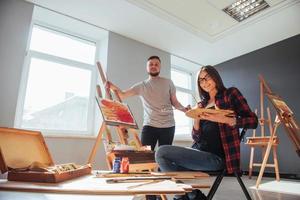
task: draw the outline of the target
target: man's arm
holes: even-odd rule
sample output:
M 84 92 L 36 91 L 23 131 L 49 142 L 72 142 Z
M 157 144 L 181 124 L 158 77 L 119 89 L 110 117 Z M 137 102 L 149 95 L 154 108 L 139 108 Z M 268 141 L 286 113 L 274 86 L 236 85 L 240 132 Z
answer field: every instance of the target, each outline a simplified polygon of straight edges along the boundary
M 188 111 L 190 108 L 190 106 L 184 107 L 178 100 L 176 96 L 176 94 L 175 92 L 172 96 L 171 94 L 171 103 L 176 109 L 181 111 L 184 112 Z
M 107 81 L 105 85 L 105 87 L 115 91 L 117 92 L 122 100 L 129 97 L 136 95 L 135 90 L 134 92 L 133 88 L 130 88 L 126 90 L 122 90 L 118 87 L 109 81 Z

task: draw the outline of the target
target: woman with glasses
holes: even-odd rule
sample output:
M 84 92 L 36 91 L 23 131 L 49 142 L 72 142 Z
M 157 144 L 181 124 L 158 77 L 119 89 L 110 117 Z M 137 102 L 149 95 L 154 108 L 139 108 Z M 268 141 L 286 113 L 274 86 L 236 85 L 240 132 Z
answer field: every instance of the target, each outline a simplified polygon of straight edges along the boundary
M 225 87 L 219 74 L 215 68 L 211 66 L 203 66 L 199 72 L 197 84 L 199 94 L 201 101 L 197 104 L 201 108 L 213 109 L 217 108 L 235 111 L 235 116 L 224 116 L 224 114 L 209 114 L 211 113 L 202 114 L 199 118 L 195 119 L 192 132 L 192 137 L 194 141 L 192 148 L 181 147 L 177 146 L 161 146 L 157 151 L 155 156 L 160 168 L 162 172 L 169 171 L 217 171 L 226 168 L 227 172 L 230 174 L 237 170 L 240 170 L 240 149 L 239 128 L 256 128 L 258 122 L 256 114 L 249 107 L 246 100 L 239 90 L 233 87 L 229 88 Z M 181 196 L 176 199 L 205 199 L 204 194 L 198 190 L 185 196 Z

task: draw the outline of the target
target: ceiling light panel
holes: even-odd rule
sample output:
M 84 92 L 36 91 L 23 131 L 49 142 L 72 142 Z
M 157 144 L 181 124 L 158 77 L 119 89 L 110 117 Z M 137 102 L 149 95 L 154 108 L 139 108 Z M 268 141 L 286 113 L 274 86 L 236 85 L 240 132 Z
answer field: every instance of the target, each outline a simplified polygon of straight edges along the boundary
M 261 11 L 271 6 L 265 1 L 263 0 L 238 0 L 227 7 L 223 9 L 223 11 L 232 17 L 239 22 L 240 22 Z

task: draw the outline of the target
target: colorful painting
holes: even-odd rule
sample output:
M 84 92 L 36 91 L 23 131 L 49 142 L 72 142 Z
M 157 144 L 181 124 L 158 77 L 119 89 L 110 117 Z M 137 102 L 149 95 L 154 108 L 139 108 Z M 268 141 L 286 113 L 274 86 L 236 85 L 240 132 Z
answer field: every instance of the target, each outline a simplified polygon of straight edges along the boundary
M 102 114 L 104 121 L 108 124 L 106 125 L 111 125 L 115 126 L 120 125 L 126 126 L 137 129 L 138 127 L 130 110 L 127 104 L 122 103 L 115 101 L 106 99 L 96 98 L 98 104 Z

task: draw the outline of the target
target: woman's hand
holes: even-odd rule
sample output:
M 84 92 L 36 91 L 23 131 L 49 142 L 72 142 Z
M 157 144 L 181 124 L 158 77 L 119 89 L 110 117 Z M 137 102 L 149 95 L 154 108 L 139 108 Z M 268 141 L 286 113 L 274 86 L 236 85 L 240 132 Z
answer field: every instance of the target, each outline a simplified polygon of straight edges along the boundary
M 207 120 L 215 122 L 227 124 L 231 126 L 235 126 L 236 124 L 236 118 L 234 117 L 228 117 L 223 115 L 225 114 L 215 113 L 203 113 L 200 118 L 200 119 Z

